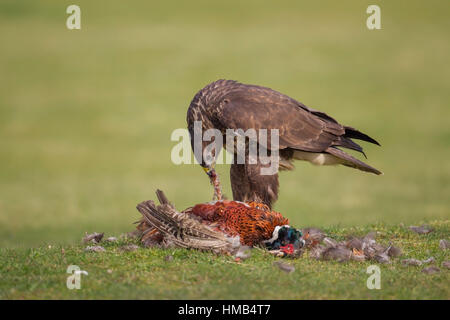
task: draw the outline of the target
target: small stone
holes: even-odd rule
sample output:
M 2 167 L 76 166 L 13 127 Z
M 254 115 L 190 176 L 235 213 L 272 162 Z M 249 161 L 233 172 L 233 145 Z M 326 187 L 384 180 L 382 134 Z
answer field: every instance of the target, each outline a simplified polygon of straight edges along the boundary
M 415 266 L 420 266 L 422 265 L 422 261 L 415 259 L 405 259 L 401 261 L 402 265 L 406 266 L 410 265 Z
M 430 266 L 428 267 L 423 269 L 422 272 L 428 274 L 432 274 L 440 272 L 440 269 L 438 267 L 434 266 Z
M 117 238 L 115 237 L 109 237 L 105 240 L 108 242 L 116 242 L 117 240 Z
M 439 242 L 439 247 L 444 250 L 449 249 L 450 247 L 450 241 L 443 239 L 442 238 Z
M 419 234 L 427 234 L 433 231 L 434 229 L 426 225 L 421 225 L 423 226 L 410 226 L 409 229 Z
M 108 274 L 112 274 L 113 272 L 113 270 L 112 269 L 108 269 L 107 272 Z
M 89 246 L 85 248 L 85 251 L 88 252 L 105 252 L 106 250 L 101 246 Z
M 293 265 L 281 262 L 282 261 L 276 261 L 272 264 L 276 266 L 281 270 L 287 273 L 291 273 L 295 271 L 295 267 Z

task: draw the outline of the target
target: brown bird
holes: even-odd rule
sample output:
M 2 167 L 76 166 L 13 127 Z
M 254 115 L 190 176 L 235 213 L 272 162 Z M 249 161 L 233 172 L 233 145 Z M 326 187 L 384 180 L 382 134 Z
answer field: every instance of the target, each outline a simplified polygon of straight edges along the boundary
M 138 225 L 137 229 L 143 232 L 142 241 L 147 246 L 154 244 L 219 252 L 230 252 L 241 246 L 255 246 L 262 245 L 270 250 L 291 250 L 290 254 L 304 246 L 304 241 L 301 237 L 302 233 L 298 230 L 289 226 L 289 221 L 279 213 L 269 209 L 266 205 L 252 202 L 247 203 L 227 200 L 221 200 L 209 203 L 198 204 L 179 213 L 168 200 L 162 191 L 157 190 L 156 194 L 161 204 L 157 206 L 153 201 L 149 200 L 138 204 L 137 208 L 143 217 Z
M 376 140 L 352 127 L 341 125 L 333 118 L 322 112 L 310 108 L 288 96 L 266 87 L 244 84 L 231 80 L 219 80 L 209 84 L 197 93 L 190 104 L 187 114 L 187 123 L 191 138 L 191 145 L 193 150 L 200 149 L 203 154 L 210 141 L 195 141 L 194 123 L 201 120 L 201 129 L 203 133 L 209 129 L 219 129 L 223 136 L 223 145 L 226 149 L 226 129 L 238 130 L 258 129 L 278 129 L 279 135 L 278 157 L 280 170 L 293 170 L 293 160 L 304 160 L 316 165 L 335 165 L 339 164 L 379 175 L 381 172 L 341 150 L 340 147 L 355 150 L 365 155 L 362 147 L 351 139 L 357 139 L 379 145 Z M 245 160 L 240 163 L 235 160 L 231 166 L 230 173 L 233 199 L 239 201 L 252 201 L 264 203 L 270 207 L 277 200 L 279 187 L 278 173 L 267 175 L 261 174 L 261 168 L 268 168 L 270 164 L 264 163 L 258 158 L 253 164 L 249 160 L 248 143 L 246 143 Z M 208 163 L 204 158 L 200 159 L 196 153 L 196 158 L 210 178 L 215 187 L 217 197 L 221 196 L 213 161 Z M 272 155 L 273 151 L 268 140 L 256 139 L 258 144 L 268 149 L 268 155 Z M 238 148 L 235 139 L 231 150 L 226 150 L 236 155 Z M 214 157 L 221 150 L 213 150 Z

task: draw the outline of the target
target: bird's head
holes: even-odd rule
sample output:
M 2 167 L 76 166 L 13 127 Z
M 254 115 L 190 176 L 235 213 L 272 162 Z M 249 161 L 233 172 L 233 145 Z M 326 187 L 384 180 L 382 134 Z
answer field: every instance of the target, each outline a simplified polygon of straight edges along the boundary
M 293 254 L 297 250 L 301 248 L 305 245 L 305 241 L 302 238 L 302 232 L 288 225 L 281 226 L 276 226 L 273 232 L 272 238 L 263 242 L 268 250 L 280 250 L 288 254 Z

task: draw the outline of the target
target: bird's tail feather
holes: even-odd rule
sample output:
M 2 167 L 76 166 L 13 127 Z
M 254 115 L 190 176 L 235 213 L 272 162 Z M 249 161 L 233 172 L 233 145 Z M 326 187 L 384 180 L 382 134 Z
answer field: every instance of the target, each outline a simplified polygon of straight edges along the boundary
M 355 168 L 364 171 L 372 173 L 379 175 L 383 173 L 382 172 L 359 160 L 339 149 L 335 147 L 330 147 L 326 149 L 326 152 L 344 161 L 341 163 L 346 166 Z
M 343 147 L 346 148 L 357 151 L 363 154 L 366 159 L 367 159 L 367 157 L 363 150 L 363 148 L 358 144 L 353 141 L 349 138 L 345 136 L 341 136 L 337 142 L 336 141 L 335 146 Z
M 352 138 L 361 140 L 375 144 L 380 146 L 379 142 L 367 135 L 359 131 L 358 130 L 348 126 L 346 126 L 344 127 L 345 131 L 344 137 L 348 138 Z

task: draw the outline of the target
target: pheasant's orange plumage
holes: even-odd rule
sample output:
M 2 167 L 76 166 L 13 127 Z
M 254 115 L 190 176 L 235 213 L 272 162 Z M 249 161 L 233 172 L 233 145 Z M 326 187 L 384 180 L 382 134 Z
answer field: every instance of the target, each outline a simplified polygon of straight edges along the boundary
M 262 241 L 270 239 L 276 226 L 289 225 L 288 219 L 283 217 L 279 212 L 271 211 L 267 205 L 254 202 L 246 203 L 241 202 L 224 200 L 213 203 L 199 204 L 191 208 L 186 209 L 184 213 L 192 214 L 201 218 L 205 224 L 209 224 L 219 230 L 232 237 L 239 236 L 241 244 L 251 246 L 258 244 Z

